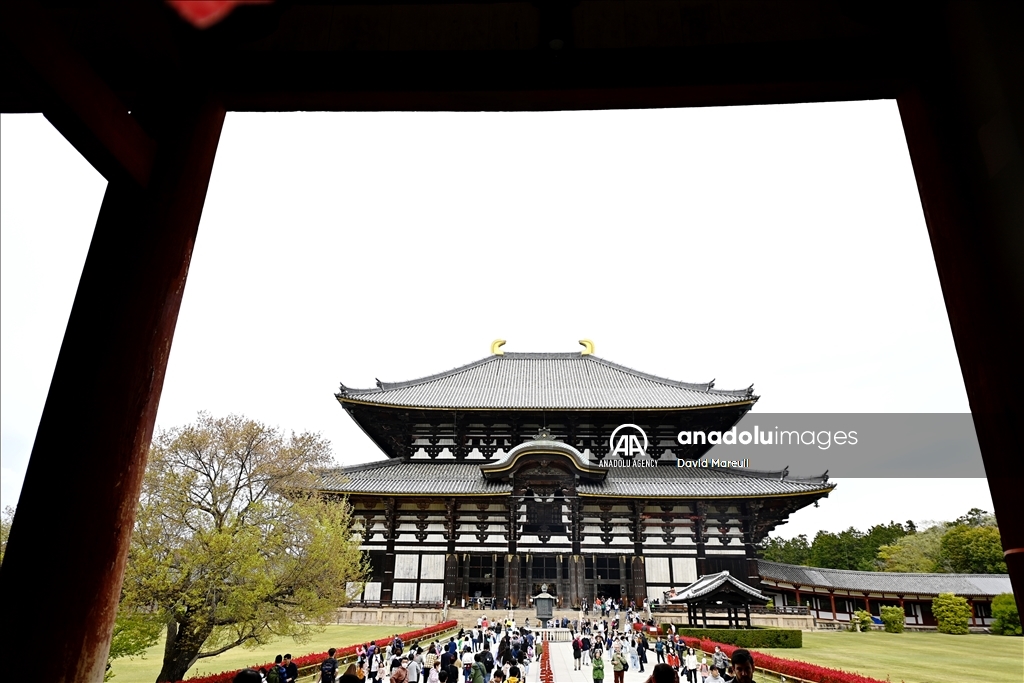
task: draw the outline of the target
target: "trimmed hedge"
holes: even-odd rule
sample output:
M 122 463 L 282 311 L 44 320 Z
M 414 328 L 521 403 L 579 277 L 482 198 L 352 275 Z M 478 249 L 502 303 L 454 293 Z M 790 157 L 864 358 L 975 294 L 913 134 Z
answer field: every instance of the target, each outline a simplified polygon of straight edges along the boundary
M 880 609 L 880 616 L 883 622 L 885 632 L 892 633 L 900 633 L 904 632 L 905 626 L 905 615 L 904 608 L 897 606 L 882 606 Z
M 968 626 L 971 615 L 971 610 L 966 599 L 951 593 L 941 593 L 932 600 L 932 611 L 937 621 L 937 629 L 939 633 L 944 633 L 960 635 L 969 634 Z
M 685 637 L 695 638 L 729 644 L 744 648 L 802 648 L 802 631 L 794 629 L 762 628 L 748 629 L 731 629 L 693 628 L 677 625 L 676 633 Z

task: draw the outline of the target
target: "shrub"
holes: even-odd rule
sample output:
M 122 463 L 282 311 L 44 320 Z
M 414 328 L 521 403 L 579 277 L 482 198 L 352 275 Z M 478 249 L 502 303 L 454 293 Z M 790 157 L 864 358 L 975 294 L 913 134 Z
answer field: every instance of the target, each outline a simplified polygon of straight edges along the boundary
M 905 625 L 905 614 L 904 609 L 898 606 L 882 606 L 880 609 L 880 616 L 884 624 L 884 630 L 889 633 L 903 633 Z
M 733 645 L 744 648 L 802 648 L 802 631 L 794 629 L 759 628 L 755 629 L 716 629 L 690 628 L 682 626 L 677 626 L 677 634 L 690 638 L 698 638 L 702 640 L 710 640 Z
M 849 629 L 851 631 L 859 631 L 864 632 L 869 631 L 873 623 L 873 621 L 870 613 L 864 610 L 857 610 L 851 618 Z
M 994 618 L 991 628 L 992 632 L 999 635 L 1022 636 L 1022 626 L 1020 617 L 1013 594 L 1005 593 L 995 597 L 992 602 L 992 614 Z
M 932 611 L 937 621 L 937 629 L 939 633 L 958 634 L 965 634 L 969 633 L 968 627 L 971 611 L 966 599 L 950 593 L 942 593 L 932 600 Z

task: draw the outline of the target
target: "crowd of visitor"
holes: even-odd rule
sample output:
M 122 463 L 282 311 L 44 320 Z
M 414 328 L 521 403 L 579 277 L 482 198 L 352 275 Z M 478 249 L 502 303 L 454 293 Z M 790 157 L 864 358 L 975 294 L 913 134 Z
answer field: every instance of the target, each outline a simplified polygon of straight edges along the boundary
M 529 627 L 529 618 L 520 628 L 512 616 L 493 622 L 482 614 L 475 627 L 462 628 L 445 642 L 438 640 L 405 644 L 397 634 L 383 647 L 371 642 L 356 647 L 356 661 L 341 671 L 332 648 L 320 668 L 318 683 L 504 683 L 525 683 L 531 664 L 541 658 L 543 643 Z M 571 629 L 574 671 L 589 667 L 594 683 L 603 683 L 609 670 L 615 683 L 623 683 L 625 672 L 631 669 L 643 673 L 654 658 L 654 667 L 647 683 L 750 683 L 754 663 L 745 649 L 734 652 L 732 662 L 718 646 L 710 656 L 686 646 L 681 636 L 674 633 L 649 638 L 643 630 L 618 630 L 618 617 L 611 619 L 558 620 L 558 624 Z M 289 654 L 277 656 L 274 664 L 268 668 L 241 671 L 235 681 L 243 683 L 298 683 L 298 671 Z M 630 610 L 626 619 L 631 623 L 640 616 Z

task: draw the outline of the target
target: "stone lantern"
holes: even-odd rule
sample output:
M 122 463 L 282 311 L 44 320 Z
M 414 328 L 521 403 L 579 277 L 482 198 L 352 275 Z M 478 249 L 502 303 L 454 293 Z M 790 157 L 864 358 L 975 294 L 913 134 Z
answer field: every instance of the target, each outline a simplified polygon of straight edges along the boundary
M 536 609 L 536 616 L 543 625 L 546 621 L 553 618 L 553 613 L 556 597 L 547 593 L 547 583 L 541 586 L 542 592 L 532 598 Z

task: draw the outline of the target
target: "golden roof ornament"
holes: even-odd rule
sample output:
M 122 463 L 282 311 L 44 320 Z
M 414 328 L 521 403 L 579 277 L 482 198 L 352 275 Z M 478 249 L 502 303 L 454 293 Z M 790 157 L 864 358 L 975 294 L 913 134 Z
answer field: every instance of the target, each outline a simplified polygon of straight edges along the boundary
M 595 349 L 594 341 L 587 339 L 579 340 L 579 344 L 584 347 L 583 351 L 581 352 L 581 356 L 592 355 Z
M 502 339 L 497 339 L 492 342 L 491 347 L 491 351 L 492 355 L 498 355 L 496 356 L 504 355 L 504 353 L 500 348 L 506 344 L 506 340 Z

